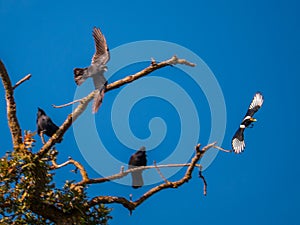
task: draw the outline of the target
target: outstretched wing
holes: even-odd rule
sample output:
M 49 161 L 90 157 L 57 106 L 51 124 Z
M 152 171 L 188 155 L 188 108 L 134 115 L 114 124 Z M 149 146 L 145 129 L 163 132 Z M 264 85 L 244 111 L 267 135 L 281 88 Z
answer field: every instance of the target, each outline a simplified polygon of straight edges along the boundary
M 104 36 L 100 30 L 99 28 L 94 27 L 93 31 L 93 35 L 95 44 L 95 53 L 93 56 L 92 60 L 92 64 L 97 64 L 104 65 L 109 61 L 110 57 L 109 49 L 108 48 L 105 37 Z
M 232 148 L 234 151 L 234 152 L 238 154 L 244 151 L 245 147 L 244 136 L 244 128 L 239 128 L 234 135 L 232 139 L 231 145 L 232 143 Z
M 263 95 L 259 92 L 257 92 L 254 96 L 252 101 L 245 116 L 246 117 L 248 116 L 253 117 L 254 114 L 259 110 L 262 105 L 264 100 Z

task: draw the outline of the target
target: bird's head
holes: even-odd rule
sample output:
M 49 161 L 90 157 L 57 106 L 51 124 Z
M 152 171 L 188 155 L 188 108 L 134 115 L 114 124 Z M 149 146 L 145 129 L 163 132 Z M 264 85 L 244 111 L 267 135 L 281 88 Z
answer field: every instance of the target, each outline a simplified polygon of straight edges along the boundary
M 246 116 L 240 126 L 240 128 L 244 128 L 248 127 L 253 123 L 251 122 L 256 122 L 257 120 L 256 119 L 251 117 L 252 116 Z
M 42 109 L 38 107 L 38 114 L 37 112 L 38 117 L 43 116 L 41 115 L 46 115 L 46 114 Z

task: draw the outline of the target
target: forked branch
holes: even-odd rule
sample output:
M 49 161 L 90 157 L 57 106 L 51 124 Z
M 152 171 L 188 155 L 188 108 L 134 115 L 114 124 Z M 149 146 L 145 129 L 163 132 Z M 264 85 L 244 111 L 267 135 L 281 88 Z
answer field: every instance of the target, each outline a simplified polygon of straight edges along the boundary
M 89 202 L 88 206 L 91 207 L 102 203 L 107 204 L 115 203 L 123 205 L 126 208 L 131 212 L 135 209 L 146 200 L 156 193 L 162 190 L 170 188 L 177 188 L 190 180 L 192 176 L 191 175 L 197 163 L 203 156 L 208 149 L 212 148 L 215 144 L 216 143 L 211 143 L 200 149 L 200 145 L 199 143 L 196 147 L 196 153 L 187 169 L 185 174 L 180 180 L 172 182 L 170 181 L 166 183 L 163 183 L 151 189 L 142 195 L 139 199 L 135 201 L 129 200 L 123 197 L 109 196 L 99 196 L 94 198 Z
M 47 142 L 39 151 L 39 156 L 42 157 L 57 141 L 61 139 L 64 134 L 69 128 L 76 119 L 83 113 L 87 106 L 89 102 L 93 99 L 95 94 L 96 94 L 97 90 L 95 90 L 85 97 L 79 100 L 76 100 L 69 104 L 70 103 L 64 104 L 69 105 L 76 102 L 80 102 L 80 103 L 71 114 L 69 114 L 67 118 L 64 122 L 59 128 L 55 135 L 52 136 Z M 106 92 L 110 91 L 124 85 L 124 84 L 132 82 L 142 77 L 147 75 L 156 70 L 169 65 L 181 64 L 191 66 L 195 66 L 195 64 L 191 63 L 184 59 L 180 59 L 175 56 L 165 61 L 158 63 L 151 63 L 151 65 L 137 73 L 128 76 L 124 78 L 107 85 Z M 57 109 L 63 106 L 56 106 Z

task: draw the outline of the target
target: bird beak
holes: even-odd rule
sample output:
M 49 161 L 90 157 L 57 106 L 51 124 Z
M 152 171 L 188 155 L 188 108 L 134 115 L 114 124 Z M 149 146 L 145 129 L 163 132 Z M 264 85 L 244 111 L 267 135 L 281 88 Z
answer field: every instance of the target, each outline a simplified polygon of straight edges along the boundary
M 258 119 L 252 118 L 250 118 L 251 122 L 256 122 L 257 120 Z

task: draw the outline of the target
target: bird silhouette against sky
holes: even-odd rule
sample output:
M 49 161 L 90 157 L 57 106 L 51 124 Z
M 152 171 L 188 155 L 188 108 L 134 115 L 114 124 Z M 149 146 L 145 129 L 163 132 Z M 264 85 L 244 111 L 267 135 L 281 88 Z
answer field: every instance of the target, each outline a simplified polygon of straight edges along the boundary
M 249 127 L 252 123 L 257 121 L 253 116 L 261 107 L 263 103 L 264 99 L 261 93 L 259 92 L 257 92 L 254 96 L 252 101 L 244 118 L 240 125 L 240 126 L 234 135 L 231 142 L 234 152 L 238 154 L 244 151 L 245 148 L 244 133 L 245 128 Z
M 130 169 L 142 166 L 146 166 L 147 164 L 146 153 L 146 149 L 145 147 L 141 147 L 137 152 L 132 155 L 131 155 L 128 165 L 129 163 L 129 167 L 128 168 Z M 136 171 L 131 173 L 132 177 L 132 187 L 136 189 L 141 187 L 145 184 L 144 183 L 142 175 L 142 170 L 138 171 Z
M 87 78 L 92 77 L 94 83 L 95 89 L 99 91 L 95 94 L 94 99 L 92 110 L 93 113 L 96 113 L 101 105 L 104 97 L 105 87 L 106 89 L 107 81 L 104 76 L 104 72 L 108 70 L 107 69 L 106 63 L 110 60 L 110 55 L 106 40 L 104 36 L 99 28 L 94 27 L 93 32 L 93 36 L 95 44 L 95 52 L 92 58 L 91 65 L 85 68 L 74 68 L 74 78 L 77 85 L 81 85 Z
M 50 117 L 46 115 L 46 113 L 40 108 L 38 108 L 37 118 L 36 122 L 37 126 L 37 132 L 40 137 L 44 145 L 45 141 L 43 135 L 44 134 L 48 136 L 48 137 L 52 137 L 56 132 L 59 128 L 56 124 L 54 124 Z M 63 140 L 61 139 L 60 138 L 57 142 L 59 143 Z

